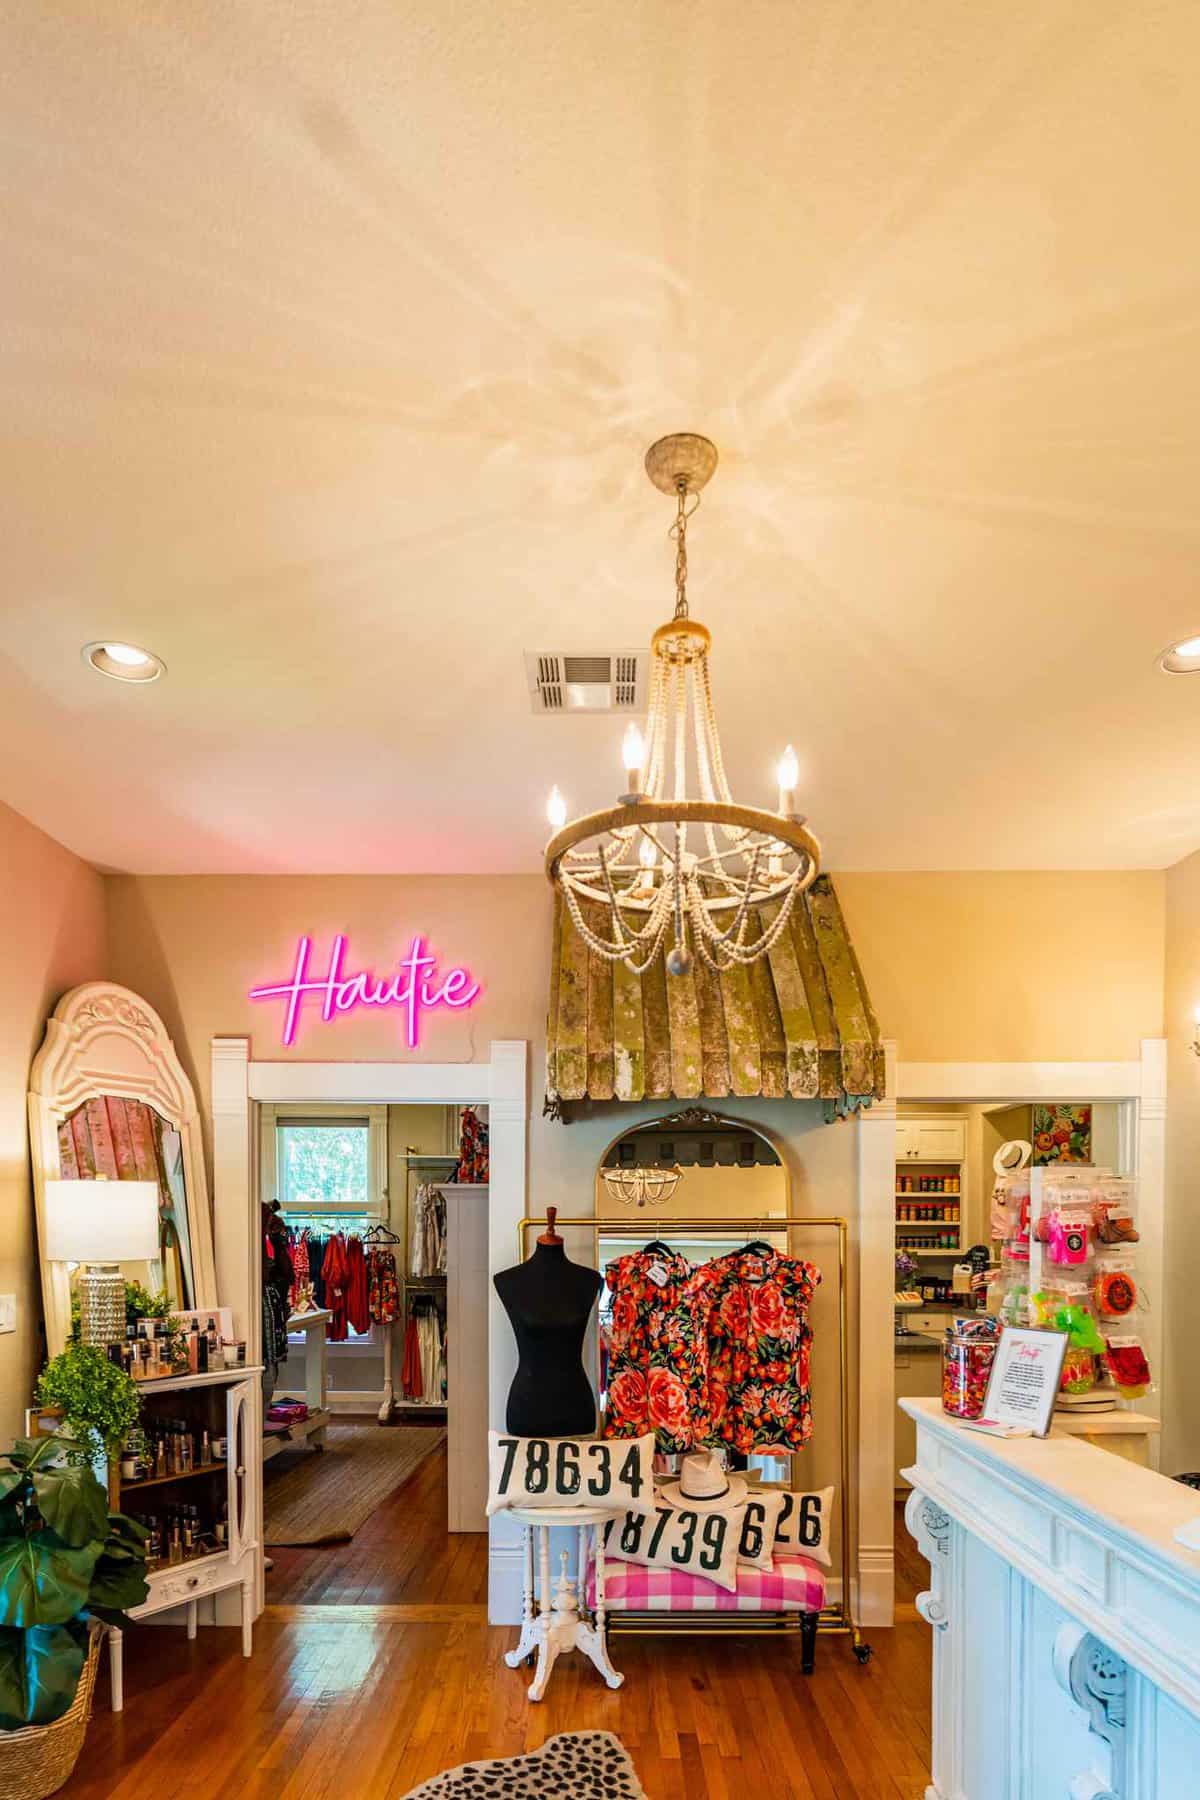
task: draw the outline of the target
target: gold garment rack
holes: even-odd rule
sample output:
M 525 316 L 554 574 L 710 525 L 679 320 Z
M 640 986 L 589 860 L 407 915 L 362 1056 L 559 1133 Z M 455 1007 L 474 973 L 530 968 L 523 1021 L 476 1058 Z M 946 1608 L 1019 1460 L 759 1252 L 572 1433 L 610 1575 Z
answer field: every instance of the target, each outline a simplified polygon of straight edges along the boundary
M 848 1227 L 845 1217 L 795 1214 L 790 1212 L 763 1217 L 717 1215 L 698 1218 L 647 1218 L 643 1224 L 657 1238 L 670 1236 L 736 1238 L 744 1242 L 768 1233 L 789 1233 L 795 1230 L 826 1229 L 837 1233 L 838 1287 L 841 1595 L 838 1603 L 823 1608 L 818 1629 L 824 1634 L 848 1635 L 860 1664 L 872 1654 L 851 1614 L 850 1455 L 848 1313 Z M 613 1632 L 633 1634 L 754 1635 L 799 1630 L 802 1615 L 791 1613 L 722 1614 L 633 1612 L 609 1614 L 608 1625 Z M 556 1212 L 554 1226 L 592 1232 L 594 1261 L 599 1265 L 599 1239 L 603 1235 L 625 1238 L 636 1236 L 642 1220 L 624 1217 L 568 1216 Z M 523 1217 L 518 1226 L 517 1255 L 521 1263 L 528 1257 L 527 1233 L 534 1228 L 544 1228 L 551 1222 L 544 1217 Z

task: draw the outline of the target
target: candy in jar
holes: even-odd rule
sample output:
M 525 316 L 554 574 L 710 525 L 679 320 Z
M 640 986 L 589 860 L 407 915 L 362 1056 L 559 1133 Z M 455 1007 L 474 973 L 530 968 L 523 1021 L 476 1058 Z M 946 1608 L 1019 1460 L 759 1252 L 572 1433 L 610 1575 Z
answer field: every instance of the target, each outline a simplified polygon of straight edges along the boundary
M 943 1349 L 942 1392 L 943 1410 L 951 1416 L 968 1419 L 977 1419 L 983 1416 L 985 1398 L 999 1334 L 995 1320 L 990 1318 L 963 1319 L 947 1328 Z

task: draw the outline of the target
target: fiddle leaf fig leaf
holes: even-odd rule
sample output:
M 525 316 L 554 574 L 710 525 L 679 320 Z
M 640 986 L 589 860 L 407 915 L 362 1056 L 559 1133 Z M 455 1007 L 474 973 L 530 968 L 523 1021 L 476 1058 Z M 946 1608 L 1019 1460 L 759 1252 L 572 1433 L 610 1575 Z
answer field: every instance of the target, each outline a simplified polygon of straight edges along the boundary
M 102 1547 L 96 1542 L 78 1548 L 64 1544 L 53 1530 L 44 1530 L 14 1539 L 0 1540 L 0 1625 L 22 1628 L 65 1623 L 86 1605 L 89 1585 Z
M 108 1528 L 105 1546 L 106 1551 L 111 1553 L 117 1544 L 126 1545 L 136 1552 L 147 1543 L 149 1536 L 147 1528 L 139 1521 L 127 1515 L 113 1512 L 108 1514 Z
M 20 1467 L 10 1469 L 0 1469 L 0 1500 L 5 1499 L 24 1485 L 27 1479 L 25 1471 Z
M 88 1607 L 99 1612 L 116 1611 L 125 1612 L 140 1605 L 148 1596 L 149 1590 L 144 1571 L 144 1561 L 116 1557 L 106 1551 L 97 1560 L 88 1592 Z
M 106 1495 L 89 1468 L 76 1466 L 51 1470 L 36 1470 L 32 1477 L 39 1510 L 46 1522 L 63 1542 L 73 1548 L 81 1548 L 90 1543 L 102 1544 L 110 1529 Z
M 26 1726 L 47 1724 L 62 1716 L 74 1699 L 85 1657 L 87 1641 L 86 1630 L 76 1625 L 55 1625 L 22 1630 L 0 1626 L 0 1730 L 15 1730 Z

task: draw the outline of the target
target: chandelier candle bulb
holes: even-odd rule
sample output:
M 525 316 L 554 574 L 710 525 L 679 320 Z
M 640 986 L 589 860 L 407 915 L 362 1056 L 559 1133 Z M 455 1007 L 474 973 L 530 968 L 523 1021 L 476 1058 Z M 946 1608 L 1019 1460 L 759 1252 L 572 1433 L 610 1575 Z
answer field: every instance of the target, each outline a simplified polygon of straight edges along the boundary
M 626 792 L 620 796 L 622 804 L 636 804 L 643 794 L 643 773 L 645 758 L 645 744 L 642 733 L 636 723 L 630 723 L 625 732 L 622 747 L 622 757 L 626 775 Z
M 793 817 L 796 811 L 796 790 L 799 779 L 799 765 L 793 746 L 788 745 L 777 766 L 777 777 L 779 788 L 779 813 L 785 817 Z

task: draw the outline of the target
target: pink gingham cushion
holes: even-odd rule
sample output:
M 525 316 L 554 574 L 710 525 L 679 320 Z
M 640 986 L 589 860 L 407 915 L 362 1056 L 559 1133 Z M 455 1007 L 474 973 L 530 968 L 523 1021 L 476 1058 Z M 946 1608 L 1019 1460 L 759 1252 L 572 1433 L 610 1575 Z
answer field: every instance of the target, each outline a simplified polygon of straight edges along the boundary
M 769 1570 L 738 1565 L 736 1592 L 729 1592 L 700 1577 L 673 1570 L 630 1563 L 605 1563 L 605 1604 L 608 1611 L 702 1612 L 707 1610 L 756 1612 L 779 1611 L 820 1611 L 825 1603 L 826 1571 L 806 1557 L 778 1555 Z M 595 1606 L 595 1565 L 588 1564 L 587 1601 L 590 1608 Z

